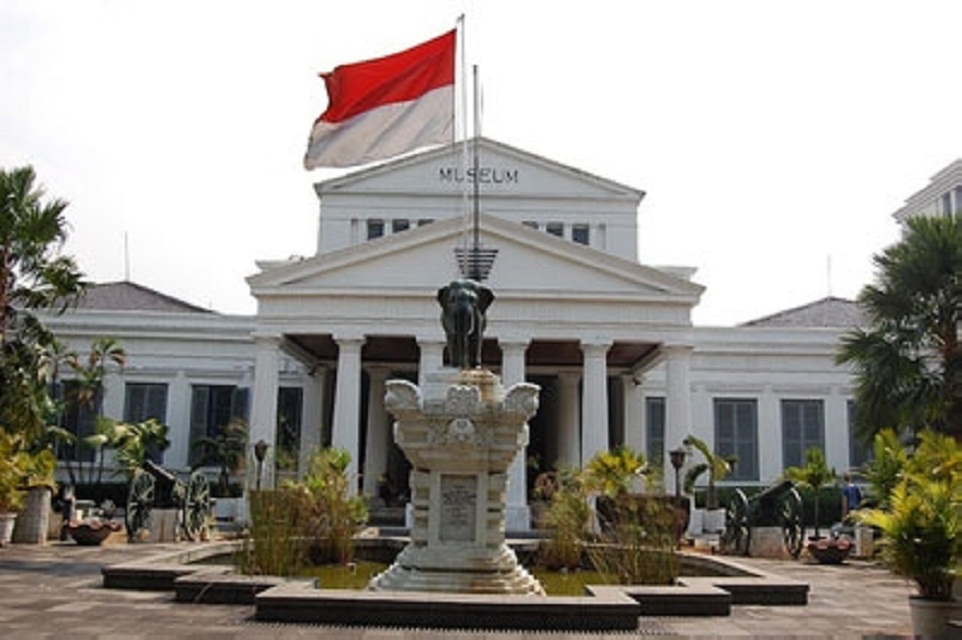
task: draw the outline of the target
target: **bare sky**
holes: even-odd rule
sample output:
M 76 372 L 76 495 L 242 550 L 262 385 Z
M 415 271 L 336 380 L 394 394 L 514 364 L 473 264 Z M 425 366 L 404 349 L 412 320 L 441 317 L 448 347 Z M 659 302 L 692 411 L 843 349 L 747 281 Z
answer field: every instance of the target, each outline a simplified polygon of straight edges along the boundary
M 871 256 L 898 238 L 892 213 L 941 168 L 962 155 L 958 35 L 962 6 L 958 1 L 694 0 L 564 3 L 529 0 L 294 2 L 99 0 L 0 0 L 0 167 L 34 164 L 49 193 L 67 199 L 72 234 L 67 248 L 94 282 L 122 280 L 129 260 L 130 279 L 199 305 L 230 313 L 255 312 L 244 278 L 257 270 L 253 261 L 314 253 L 318 210 L 311 184 L 344 172 L 303 170 L 301 162 L 311 124 L 327 103 L 318 71 L 397 51 L 453 28 L 458 14 L 466 14 L 468 63 L 479 65 L 484 95 L 483 135 L 648 192 L 639 210 L 641 261 L 647 264 L 696 266 L 695 280 L 708 288 L 693 316 L 698 325 L 732 324 L 832 295 L 852 298 L 872 277 Z

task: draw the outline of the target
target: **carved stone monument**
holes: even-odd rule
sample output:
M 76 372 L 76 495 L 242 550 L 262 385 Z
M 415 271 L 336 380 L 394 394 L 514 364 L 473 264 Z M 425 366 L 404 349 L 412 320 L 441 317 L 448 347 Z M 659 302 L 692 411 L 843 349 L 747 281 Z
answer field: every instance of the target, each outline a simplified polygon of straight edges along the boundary
M 388 380 L 385 407 L 395 417 L 394 438 L 413 466 L 410 479 L 413 508 L 412 540 L 397 557 L 393 565 L 370 581 L 370 589 L 543 595 L 542 585 L 519 564 L 515 554 L 505 541 L 505 496 L 508 468 L 527 443 L 529 418 L 537 411 L 539 386 L 520 382 L 505 391 L 497 376 L 483 369 L 443 369 L 428 375 L 423 389 L 405 380 Z

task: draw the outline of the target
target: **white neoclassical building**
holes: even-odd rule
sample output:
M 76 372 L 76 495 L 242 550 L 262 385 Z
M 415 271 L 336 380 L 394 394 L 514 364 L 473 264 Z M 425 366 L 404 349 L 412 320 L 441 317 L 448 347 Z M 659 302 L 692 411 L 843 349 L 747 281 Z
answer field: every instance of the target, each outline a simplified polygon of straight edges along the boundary
M 599 451 L 627 443 L 669 469 L 666 454 L 692 432 L 720 452 L 739 456 L 730 483 L 770 483 L 787 466 L 800 463 L 806 447 L 823 446 L 830 464 L 840 470 L 860 465 L 866 451 L 850 438 L 851 386 L 849 372 L 833 363 L 838 336 L 860 320 L 852 302 L 830 298 L 733 327 L 692 327 L 691 314 L 703 291 L 690 268 L 639 264 L 637 214 L 644 192 L 488 139 L 479 139 L 477 167 L 464 171 L 462 146 L 432 149 L 315 185 L 320 207 L 316 255 L 291 260 L 258 262 L 259 272 L 247 278 L 258 309 L 255 317 L 226 316 L 202 310 L 128 282 L 98 286 L 79 308 L 49 323 L 78 352 L 99 336 L 116 337 L 128 352 L 129 365 L 107 379 L 106 414 L 129 420 L 158 417 L 170 425 L 172 444 L 163 463 L 185 469 L 193 460 L 191 441 L 213 433 L 234 416 L 249 420 L 252 440 L 270 443 L 266 482 L 276 473 L 296 473 L 312 449 L 330 444 L 350 451 L 356 491 L 375 496 L 386 484 L 403 494 L 408 467 L 391 439 L 391 419 L 383 409 L 384 381 L 396 376 L 416 381 L 442 365 L 445 346 L 436 291 L 461 275 L 459 260 L 477 243 L 485 257 L 486 283 L 497 295 L 489 311 L 483 351 L 484 366 L 499 374 L 507 386 L 522 379 L 541 385 L 541 406 L 530 425 L 527 455 L 516 460 L 509 474 L 509 528 L 527 528 L 526 506 L 533 475 L 543 469 L 578 466 Z M 962 193 L 962 164 L 956 162 L 907 202 L 896 218 L 937 207 L 946 194 Z

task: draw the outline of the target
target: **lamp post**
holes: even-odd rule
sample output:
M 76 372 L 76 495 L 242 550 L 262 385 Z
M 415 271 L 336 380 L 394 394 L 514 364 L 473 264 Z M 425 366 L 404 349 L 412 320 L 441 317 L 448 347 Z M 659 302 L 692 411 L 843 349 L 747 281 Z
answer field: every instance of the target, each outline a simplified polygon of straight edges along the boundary
M 254 446 L 254 455 L 257 462 L 256 483 L 256 489 L 260 492 L 263 465 L 269 445 L 261 438 Z
M 684 464 L 687 452 L 684 448 L 680 447 L 669 451 L 670 461 L 675 473 L 675 525 L 676 541 L 680 544 L 685 518 L 680 514 L 681 500 L 680 471 Z
M 675 490 L 676 504 L 680 501 L 681 492 L 680 481 L 680 472 L 681 468 L 684 464 L 685 459 L 687 455 L 687 451 L 684 448 L 680 447 L 679 448 L 669 451 L 670 461 L 675 473 Z

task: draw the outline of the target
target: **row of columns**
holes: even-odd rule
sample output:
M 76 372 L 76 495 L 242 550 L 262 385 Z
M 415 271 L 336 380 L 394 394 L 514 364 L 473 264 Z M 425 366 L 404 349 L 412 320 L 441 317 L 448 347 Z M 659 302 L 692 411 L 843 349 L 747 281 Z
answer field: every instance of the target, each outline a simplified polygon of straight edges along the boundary
M 558 424 L 558 465 L 568 467 L 581 466 L 594 455 L 609 448 L 608 425 L 607 354 L 612 341 L 582 341 L 583 369 L 559 371 Z M 355 478 L 359 470 L 361 377 L 363 336 L 335 337 L 338 353 L 331 445 L 351 452 L 349 475 Z M 255 335 L 256 351 L 251 436 L 251 443 L 261 440 L 275 442 L 281 337 L 273 335 Z M 380 475 L 386 469 L 391 443 L 390 419 L 383 407 L 385 382 L 391 370 L 387 367 L 371 366 L 364 369 L 369 373 L 370 387 L 367 410 L 366 441 L 362 490 L 366 495 L 376 495 Z M 665 469 L 671 469 L 666 452 L 680 445 L 691 425 L 690 380 L 691 346 L 662 346 L 667 378 Z M 521 453 L 509 470 L 508 495 L 509 528 L 527 518 L 526 479 L 526 455 Z M 503 385 L 507 388 L 526 379 L 525 355 L 529 341 L 518 339 L 499 339 L 502 354 L 501 377 Z M 424 385 L 424 373 L 441 369 L 444 344 L 433 340 L 419 340 L 419 384 Z M 305 407 L 304 424 L 320 424 L 321 415 L 319 394 L 305 394 L 311 404 Z M 634 429 L 640 424 L 640 409 L 626 411 L 626 443 L 641 442 Z M 303 455 L 319 445 L 319 430 L 304 429 L 301 442 Z M 273 486 L 273 464 L 267 461 L 261 479 L 264 486 Z M 673 478 L 666 474 L 666 489 L 674 491 Z M 626 392 L 640 394 L 633 384 L 626 383 Z M 626 396 L 629 406 L 635 400 Z

